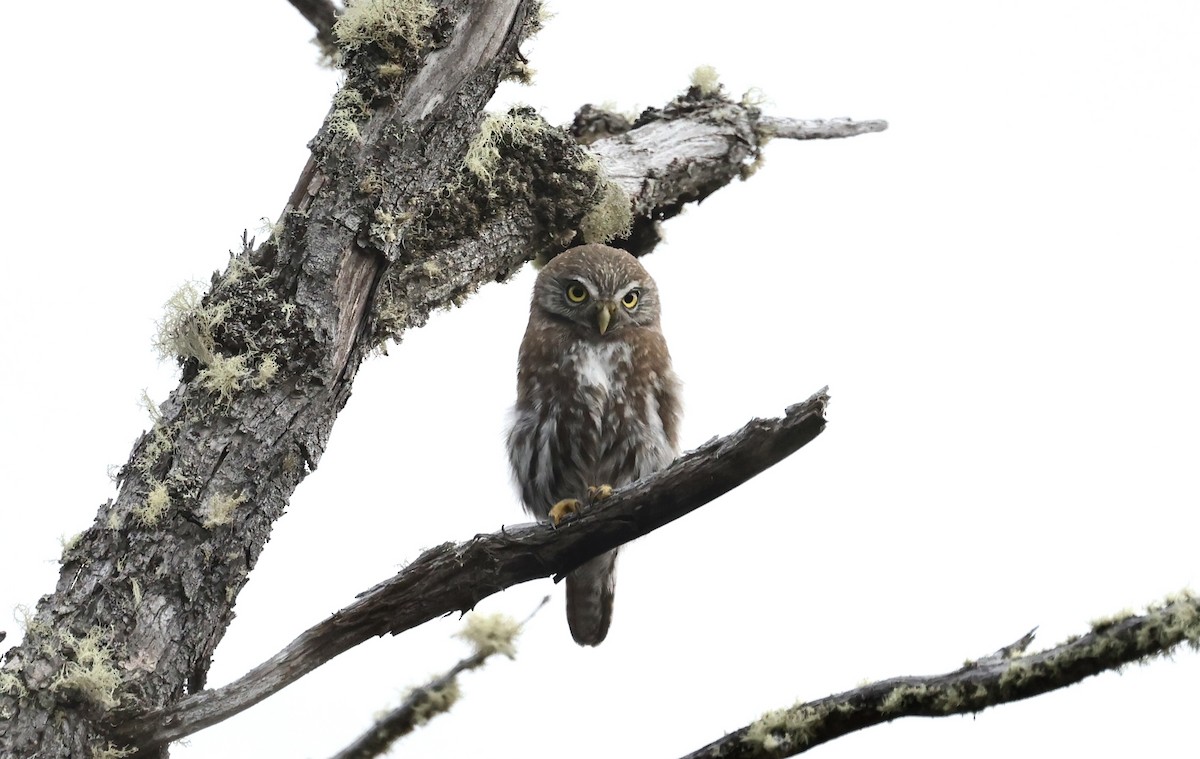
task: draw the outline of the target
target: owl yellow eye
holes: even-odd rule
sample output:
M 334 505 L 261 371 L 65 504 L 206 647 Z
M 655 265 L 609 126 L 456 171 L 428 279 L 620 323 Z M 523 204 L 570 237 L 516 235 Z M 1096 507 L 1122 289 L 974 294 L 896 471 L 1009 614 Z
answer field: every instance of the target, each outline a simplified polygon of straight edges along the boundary
M 587 300 L 588 294 L 586 289 L 580 283 L 573 283 L 566 288 L 566 295 L 569 301 L 573 303 L 581 303 Z
M 637 288 L 629 290 L 622 299 L 622 303 L 626 308 L 631 310 L 636 307 L 639 301 L 640 292 Z

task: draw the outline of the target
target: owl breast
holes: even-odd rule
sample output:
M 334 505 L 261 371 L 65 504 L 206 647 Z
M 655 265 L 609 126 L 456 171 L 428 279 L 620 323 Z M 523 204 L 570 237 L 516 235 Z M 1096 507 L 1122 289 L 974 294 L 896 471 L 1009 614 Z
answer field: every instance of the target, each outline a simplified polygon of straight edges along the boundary
M 564 498 L 582 498 L 589 486 L 607 484 L 617 488 L 664 467 L 674 457 L 675 445 L 665 426 L 659 400 L 673 376 L 646 366 L 635 372 L 636 346 L 624 341 L 584 342 L 571 343 L 556 362 L 534 376 L 516 407 L 509 439 L 510 458 L 527 510 L 544 520 L 551 505 Z

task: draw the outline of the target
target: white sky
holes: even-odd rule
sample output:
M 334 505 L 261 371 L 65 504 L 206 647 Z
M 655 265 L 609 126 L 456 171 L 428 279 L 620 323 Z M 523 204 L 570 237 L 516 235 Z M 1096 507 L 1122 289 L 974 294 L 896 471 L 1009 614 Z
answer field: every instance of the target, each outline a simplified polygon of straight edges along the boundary
M 1037 646 L 1052 645 L 1097 618 L 1197 583 L 1198 275 L 1200 7 L 1190 2 L 747 2 L 708 12 L 662 1 L 555 2 L 556 19 L 525 49 L 539 75 L 533 88 L 504 87 L 495 107 L 526 101 L 560 124 L 583 102 L 657 106 L 676 94 L 696 64 L 713 64 L 734 94 L 759 86 L 777 116 L 888 118 L 888 132 L 843 141 L 770 144 L 763 170 L 667 224 L 668 243 L 646 261 L 664 293 L 665 327 L 686 392 L 686 448 L 831 386 L 829 430 L 782 466 L 624 551 L 610 639 L 596 650 L 575 647 L 563 622 L 561 587 L 542 580 L 494 596 L 479 607 L 523 618 L 548 591 L 554 600 L 526 630 L 517 657 L 463 677 L 463 700 L 395 751 L 406 756 L 676 757 L 775 708 L 895 675 L 943 673 L 1041 626 Z M 222 267 L 243 230 L 282 210 L 338 79 L 317 67 L 307 25 L 284 0 L 104 3 L 14 4 L 2 53 L 5 265 L 0 302 L 4 355 L 0 468 L 6 499 L 0 536 L 0 628 L 20 636 L 9 610 L 53 589 L 60 538 L 81 531 L 113 489 L 107 477 L 148 423 L 139 393 L 163 400 L 178 376 L 150 350 L 162 304 L 180 284 Z M 527 270 L 509 284 L 491 286 L 364 367 L 318 471 L 301 485 L 243 593 L 208 684 L 224 685 L 429 546 L 526 520 L 509 485 L 501 437 L 532 276 Z M 1171 749 L 1192 738 L 1200 657 L 1190 653 L 973 717 L 898 721 L 817 748 L 821 756 L 1111 756 Z M 465 655 L 454 617 L 357 648 L 250 711 L 190 738 L 175 757 L 325 756 L 342 746 L 403 691 Z

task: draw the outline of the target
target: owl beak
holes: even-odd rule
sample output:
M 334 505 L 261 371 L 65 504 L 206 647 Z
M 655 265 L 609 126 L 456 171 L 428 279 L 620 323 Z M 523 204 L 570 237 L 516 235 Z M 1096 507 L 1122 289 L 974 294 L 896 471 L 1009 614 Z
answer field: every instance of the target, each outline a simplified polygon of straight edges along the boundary
M 609 326 L 613 314 L 616 308 L 616 304 L 609 302 L 600 302 L 597 307 L 598 330 L 601 335 L 605 334 Z

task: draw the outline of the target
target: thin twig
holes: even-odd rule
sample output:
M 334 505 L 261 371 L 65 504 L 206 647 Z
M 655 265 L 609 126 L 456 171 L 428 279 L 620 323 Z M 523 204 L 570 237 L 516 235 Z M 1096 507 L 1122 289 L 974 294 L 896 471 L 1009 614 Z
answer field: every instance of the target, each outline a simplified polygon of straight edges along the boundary
M 856 121 L 848 118 L 818 119 L 800 119 L 766 116 L 762 116 L 759 121 L 759 126 L 774 137 L 800 140 L 845 138 L 870 133 L 881 132 L 887 129 L 888 123 L 884 120 L 876 120 Z
M 376 720 L 374 724 L 344 749 L 333 755 L 332 759 L 372 759 L 387 752 L 394 742 L 426 722 L 433 717 L 448 710 L 458 698 L 457 676 L 463 672 L 481 667 L 492 654 L 505 652 L 494 646 L 477 646 L 475 653 L 463 659 L 448 671 L 409 693 L 401 704 Z M 515 626 L 514 637 L 547 604 L 550 596 L 546 596 L 522 622 Z
M 560 577 L 591 558 L 648 533 L 708 503 L 785 458 L 816 437 L 824 428 L 828 394 L 823 390 L 806 401 L 789 407 L 782 418 L 753 420 L 732 435 L 714 439 L 655 474 L 616 491 L 598 508 L 586 510 L 555 528 L 547 524 L 517 524 L 463 543 L 446 543 L 428 550 L 392 578 L 361 594 L 359 600 L 301 634 L 283 650 L 236 681 L 222 688 L 193 694 L 172 707 L 147 714 L 132 715 L 113 728 L 130 743 L 140 747 L 160 746 L 219 722 L 255 704 L 333 658 L 372 637 L 401 632 L 448 613 L 473 608 L 480 600 L 511 586 L 541 577 Z
M 950 673 L 935 676 L 894 678 L 769 713 L 755 722 L 683 757 L 687 759 L 774 759 L 790 756 L 860 729 L 909 716 L 935 717 L 978 712 L 990 706 L 1021 700 L 1072 685 L 1088 677 L 1135 662 L 1169 654 L 1177 646 L 1186 642 L 1192 649 L 1200 649 L 1200 600 L 1189 592 L 1174 595 L 1138 616 L 1128 615 L 1094 622 L 1091 631 L 1047 650 L 1030 654 L 1021 653 L 1032 639 L 1032 631 L 1013 644 Z
M 316 29 L 315 41 L 324 54 L 332 58 L 337 50 L 336 41 L 332 30 L 339 12 L 338 8 L 329 0 L 288 0 Z

